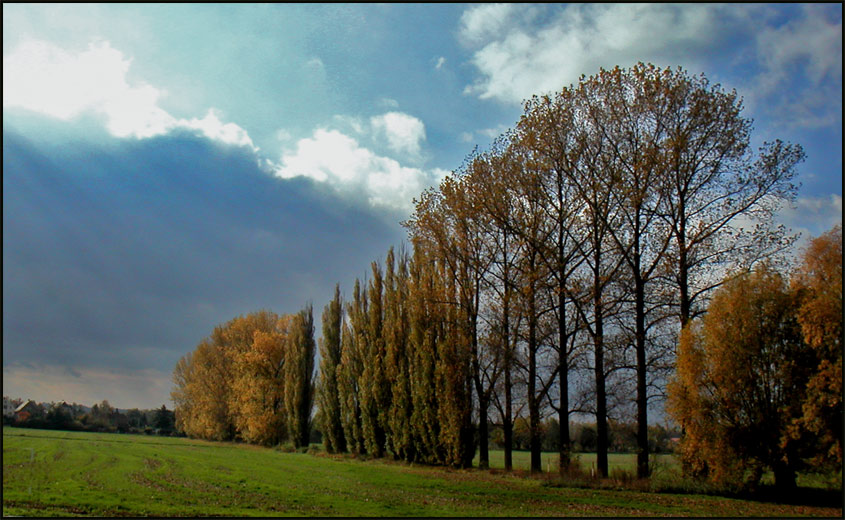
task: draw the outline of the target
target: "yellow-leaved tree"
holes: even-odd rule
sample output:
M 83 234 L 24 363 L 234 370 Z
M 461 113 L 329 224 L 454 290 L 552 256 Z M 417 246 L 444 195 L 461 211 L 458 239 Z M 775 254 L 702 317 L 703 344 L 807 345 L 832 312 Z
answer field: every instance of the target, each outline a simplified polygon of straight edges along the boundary
M 678 353 L 676 377 L 669 384 L 668 410 L 686 431 L 679 450 L 681 457 L 690 472 L 717 485 L 735 487 L 757 484 L 767 468 L 773 470 L 776 487 L 786 489 L 795 488 L 796 471 L 801 465 L 800 446 L 789 434 L 789 427 L 800 414 L 808 376 L 808 350 L 803 343 L 795 311 L 795 298 L 783 276 L 765 264 L 750 272 L 746 272 L 728 280 L 714 295 L 706 315 L 701 319 L 692 320 L 682 332 Z
M 230 401 L 236 427 L 243 439 L 248 442 L 270 446 L 275 445 L 286 439 L 285 381 L 284 376 L 285 350 L 293 320 L 292 315 L 283 315 L 277 319 L 275 327 L 269 330 L 253 330 L 253 340 L 246 351 L 233 360 L 236 375 L 233 380 Z
M 842 364 L 843 342 L 842 249 L 842 227 L 837 225 L 830 231 L 811 241 L 804 252 L 802 261 L 793 278 L 793 288 L 799 295 L 800 306 L 797 313 L 804 341 L 814 351 L 818 364 L 807 385 L 807 394 L 800 419 L 794 425 L 793 436 L 800 439 L 803 429 L 812 434 L 817 452 L 812 463 L 817 466 L 841 470 L 842 459 L 843 413 L 842 395 L 843 391 Z

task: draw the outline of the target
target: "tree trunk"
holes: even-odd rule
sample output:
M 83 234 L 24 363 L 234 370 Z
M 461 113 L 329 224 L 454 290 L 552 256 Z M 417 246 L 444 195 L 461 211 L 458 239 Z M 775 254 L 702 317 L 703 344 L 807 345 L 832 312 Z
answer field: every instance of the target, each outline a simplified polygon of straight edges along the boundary
M 794 492 L 797 488 L 796 479 L 796 472 L 793 467 L 787 464 L 781 463 L 775 465 L 773 469 L 775 480 L 775 487 L 779 492 L 790 493 Z
M 535 293 L 535 282 L 532 277 L 529 283 L 529 299 L 528 304 L 529 332 L 528 343 L 529 359 L 528 392 L 529 422 L 531 463 L 530 468 L 531 473 L 537 473 L 542 471 L 541 456 L 541 450 L 539 404 L 536 393 L 537 369 L 536 355 L 538 346 L 537 337 L 537 323 Z M 530 266 L 530 275 L 534 276 L 534 259 L 532 255 Z
M 504 264 L 504 286 L 503 309 L 503 339 L 505 363 L 504 371 L 505 383 L 505 417 L 503 418 L 504 442 L 504 468 L 507 472 L 512 470 L 512 454 L 513 438 L 511 373 L 513 358 L 510 340 L 510 332 L 509 309 L 510 295 L 509 268 L 507 256 L 507 234 L 505 234 L 503 242 Z
M 489 463 L 488 438 L 489 437 L 488 428 L 488 415 L 489 399 L 479 394 L 479 469 L 489 469 Z
M 640 277 L 635 274 L 636 293 L 635 297 L 636 317 L 636 346 L 637 380 L 636 389 L 637 425 L 637 478 L 645 478 L 649 476 L 647 414 L 646 360 L 644 284 Z
M 598 474 L 603 477 L 608 477 L 608 436 L 607 413 L 607 402 L 604 367 L 603 346 L 603 307 L 601 297 L 601 281 L 598 270 L 600 263 L 600 254 L 595 254 L 594 289 L 595 334 L 594 343 L 596 398 L 596 429 L 597 437 L 596 441 L 597 465 Z
M 505 417 L 503 418 L 504 442 L 504 468 L 507 472 L 512 470 L 513 431 L 512 412 L 511 372 L 510 363 L 505 370 Z
M 560 344 L 559 359 L 559 391 L 560 395 L 559 404 L 559 423 L 560 427 L 559 446 L 559 472 L 564 475 L 570 464 L 570 443 L 568 399 L 568 367 L 566 322 L 565 307 L 565 298 L 562 286 L 560 287 L 559 302 L 559 340 Z
M 564 199 L 563 189 L 564 183 L 563 172 L 557 168 L 557 201 L 559 213 L 557 230 L 558 234 L 557 240 L 558 266 L 559 271 L 558 278 L 558 291 L 559 321 L 558 325 L 559 343 L 559 430 L 559 471 L 562 476 L 570 466 L 570 434 L 569 429 L 568 360 L 567 341 L 568 337 L 566 315 L 566 297 L 567 263 L 564 244 L 564 219 L 563 215 Z

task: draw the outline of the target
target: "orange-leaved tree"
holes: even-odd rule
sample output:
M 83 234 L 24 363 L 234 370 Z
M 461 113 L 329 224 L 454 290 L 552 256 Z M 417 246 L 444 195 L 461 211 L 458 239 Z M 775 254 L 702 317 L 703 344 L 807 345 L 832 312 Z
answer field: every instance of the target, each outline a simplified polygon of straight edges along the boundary
M 797 313 L 804 341 L 814 352 L 818 363 L 807 385 L 807 395 L 803 405 L 802 416 L 794 423 L 793 437 L 800 438 L 803 430 L 812 434 L 816 452 L 813 462 L 815 466 L 825 466 L 842 469 L 843 406 L 842 398 L 843 388 L 842 370 L 843 330 L 842 261 L 842 227 L 837 225 L 830 231 L 811 241 L 804 252 L 802 261 L 793 278 L 793 287 L 799 295 L 800 303 Z
M 691 472 L 718 485 L 735 487 L 758 483 L 765 469 L 773 470 L 777 488 L 795 488 L 796 471 L 800 466 L 800 445 L 790 436 L 789 427 L 800 414 L 807 378 L 808 350 L 803 343 L 795 311 L 795 298 L 783 276 L 765 264 L 753 271 L 743 273 L 730 279 L 716 292 L 705 317 L 691 321 L 683 330 L 679 346 L 676 377 L 669 384 L 668 412 L 686 429 L 680 447 L 682 459 Z

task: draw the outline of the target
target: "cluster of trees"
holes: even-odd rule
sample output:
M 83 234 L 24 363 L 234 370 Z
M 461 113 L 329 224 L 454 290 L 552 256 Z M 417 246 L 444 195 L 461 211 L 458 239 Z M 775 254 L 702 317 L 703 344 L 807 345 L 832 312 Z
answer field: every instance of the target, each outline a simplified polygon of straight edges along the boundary
M 195 350 L 182 357 L 176 365 L 173 376 L 175 385 L 171 397 L 175 405 L 176 426 L 189 436 L 213 440 L 238 440 L 265 445 L 273 445 L 289 441 L 297 447 L 309 445 L 314 395 L 314 368 L 315 346 L 312 310 L 309 304 L 297 314 L 280 316 L 270 311 L 260 311 L 237 317 L 215 328 L 210 336 L 199 343 Z
M 681 445 L 681 457 L 689 472 L 724 486 L 756 485 L 766 469 L 773 471 L 777 488 L 795 488 L 797 470 L 841 471 L 843 422 L 842 390 L 843 309 L 842 304 L 842 236 L 840 226 L 812 241 L 791 278 L 766 264 L 728 279 L 716 292 L 706 315 L 689 323 L 681 335 L 676 374 L 669 386 L 669 411 L 686 430 Z
M 608 450 L 635 445 L 638 477 L 649 475 L 649 453 L 671 447 L 667 429 L 649 428 L 649 405 L 671 393 L 670 409 L 682 426 L 684 466 L 692 473 L 718 479 L 771 467 L 786 482 L 801 459 L 841 465 L 842 410 L 841 349 L 841 260 L 837 278 L 812 262 L 822 254 L 808 254 L 790 289 L 771 266 L 794 240 L 772 221 L 778 207 L 795 199 L 794 169 L 805 157 L 800 146 L 776 141 L 751 150 L 751 121 L 743 117 L 738 96 L 685 71 L 640 64 L 629 69 L 605 70 L 555 94 L 530 99 L 516 127 L 499 137 L 487 152 L 474 151 L 458 170 L 421 196 L 406 223 L 412 250 L 388 250 L 384 263 L 373 262 L 367 278 L 355 282 L 350 301 L 343 301 L 339 286 L 322 315 L 319 377 L 313 397 L 314 341 L 310 306 L 294 317 L 258 312 L 221 325 L 176 367 L 174 397 L 179 427 L 191 436 L 272 444 L 291 438 L 299 445 L 307 443 L 312 397 L 320 405 L 316 418 L 327 450 L 467 468 L 478 450 L 481 467 L 488 467 L 490 434 L 504 448 L 506 469 L 512 468 L 512 449 L 524 445 L 531 450 L 531 471 L 539 471 L 542 447 L 559 449 L 561 473 L 566 471 L 574 445 L 596 450 L 598 475 L 608 475 Z M 594 416 L 594 428 L 569 429 L 571 415 Z M 732 307 L 728 302 L 740 296 L 752 299 Z
M 27 413 L 21 416 L 4 417 L 4 422 L 18 427 L 76 431 L 122 433 L 140 433 L 162 435 L 176 435 L 174 413 L 163 404 L 161 408 L 143 410 L 136 408 L 121 411 L 111 406 L 106 399 L 90 408 L 76 403 L 34 403 L 27 408 Z M 18 405 L 23 403 L 18 399 Z
M 327 449 L 463 466 L 470 465 L 478 443 L 482 468 L 488 464 L 488 431 L 491 414 L 502 424 L 506 467 L 510 468 L 515 418 L 528 416 L 532 471 L 541 471 L 542 420 L 556 412 L 559 424 L 568 424 L 572 413 L 594 414 L 596 422 L 597 471 L 608 474 L 609 418 L 634 416 L 639 477 L 648 476 L 648 413 L 650 401 L 664 397 L 681 328 L 706 309 L 707 299 L 726 273 L 780 253 L 792 242 L 772 221 L 774 210 L 795 197 L 794 168 L 804 157 L 801 147 L 777 141 L 764 144 L 756 154 L 750 148 L 751 121 L 741 116 L 742 103 L 735 94 L 683 71 L 640 64 L 630 69 L 605 70 L 555 94 L 530 99 L 517 126 L 496 140 L 488 152 L 473 152 L 461 167 L 438 186 L 423 193 L 407 223 L 413 253 L 388 253 L 384 268 L 373 262 L 369 281 L 356 281 L 352 301 L 344 309 L 338 294 L 325 312 L 320 401 Z M 567 469 L 572 444 L 568 427 L 559 429 L 560 470 Z

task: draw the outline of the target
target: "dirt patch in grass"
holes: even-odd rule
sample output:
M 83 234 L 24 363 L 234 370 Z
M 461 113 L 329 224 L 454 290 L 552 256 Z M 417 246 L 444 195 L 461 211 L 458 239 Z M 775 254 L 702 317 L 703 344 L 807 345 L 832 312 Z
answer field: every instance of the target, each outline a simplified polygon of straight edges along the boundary
M 107 509 L 90 509 L 85 507 L 73 505 L 53 504 L 44 504 L 39 502 L 17 501 L 3 501 L 4 508 L 18 509 L 28 513 L 32 513 L 32 516 L 62 516 L 91 516 L 114 517 L 132 517 L 138 516 L 128 510 L 105 508 Z

